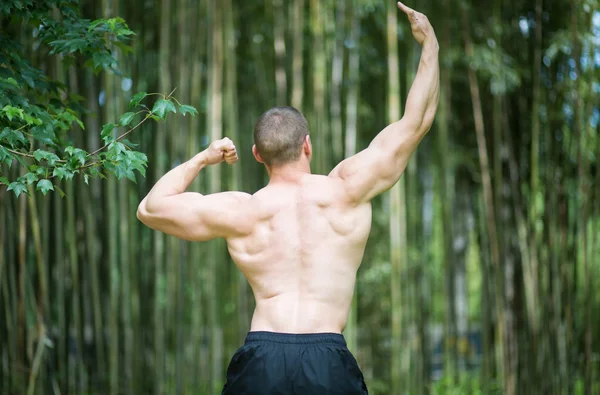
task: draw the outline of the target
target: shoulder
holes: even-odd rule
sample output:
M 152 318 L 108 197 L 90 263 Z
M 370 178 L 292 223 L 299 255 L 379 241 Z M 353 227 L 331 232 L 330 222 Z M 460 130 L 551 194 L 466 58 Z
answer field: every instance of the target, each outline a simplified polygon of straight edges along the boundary
M 231 202 L 236 203 L 245 203 L 250 201 L 253 196 L 254 195 L 252 195 L 248 193 L 236 191 L 227 191 L 229 192 L 225 192 L 221 193 L 222 197 L 222 198 L 226 199 Z
M 308 189 L 313 196 L 318 197 L 318 200 L 323 204 L 336 206 L 348 204 L 351 202 L 350 201 L 344 179 L 338 174 L 332 172 L 328 175 L 311 175 L 309 182 Z

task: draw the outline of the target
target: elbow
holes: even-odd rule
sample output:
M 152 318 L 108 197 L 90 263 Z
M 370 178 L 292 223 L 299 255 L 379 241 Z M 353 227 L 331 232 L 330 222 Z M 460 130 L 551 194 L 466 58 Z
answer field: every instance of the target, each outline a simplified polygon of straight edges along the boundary
M 147 209 L 146 204 L 146 198 L 144 198 L 137 208 L 136 216 L 138 220 L 147 225 L 149 221 L 151 216 Z
M 136 214 L 137 219 L 141 221 L 142 222 L 144 222 L 145 213 L 144 208 L 140 205 L 138 208 Z

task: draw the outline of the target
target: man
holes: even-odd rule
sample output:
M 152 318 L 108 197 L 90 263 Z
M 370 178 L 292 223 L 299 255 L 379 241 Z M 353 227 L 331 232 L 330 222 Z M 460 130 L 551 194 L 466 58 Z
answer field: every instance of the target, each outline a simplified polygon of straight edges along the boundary
M 310 164 L 313 150 L 306 120 L 296 109 L 279 106 L 264 113 L 255 125 L 253 153 L 257 161 L 264 164 L 270 178 L 268 185 L 253 195 L 240 192 L 226 192 L 207 195 L 185 192 L 192 181 L 204 167 L 224 162 L 232 164 L 238 160 L 236 146 L 227 138 L 212 143 L 209 148 L 169 172 L 159 180 L 139 206 L 138 218 L 149 227 L 190 241 L 203 241 L 225 237 L 231 256 L 250 284 L 257 303 L 245 344 L 234 354 L 227 371 L 227 381 L 222 394 L 367 394 L 367 388 L 356 361 L 347 348 L 342 334 L 350 308 L 357 270 L 361 262 L 371 225 L 371 199 L 389 189 L 399 180 L 411 156 L 432 125 L 437 107 L 439 86 L 438 45 L 433 28 L 424 15 L 398 3 L 398 7 L 408 15 L 414 38 L 423 48 L 418 71 L 408 96 L 404 118 L 382 130 L 365 150 L 343 161 L 327 176 L 310 174 Z

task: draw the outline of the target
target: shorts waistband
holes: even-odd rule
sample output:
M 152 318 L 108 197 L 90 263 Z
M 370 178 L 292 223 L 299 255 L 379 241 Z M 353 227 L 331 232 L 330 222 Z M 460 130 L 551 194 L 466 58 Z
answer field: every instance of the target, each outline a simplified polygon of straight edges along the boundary
M 346 347 L 346 342 L 342 334 L 336 333 L 319 333 L 297 334 L 282 333 L 263 331 L 252 331 L 247 334 L 245 343 L 260 342 L 267 342 L 289 344 L 332 344 Z

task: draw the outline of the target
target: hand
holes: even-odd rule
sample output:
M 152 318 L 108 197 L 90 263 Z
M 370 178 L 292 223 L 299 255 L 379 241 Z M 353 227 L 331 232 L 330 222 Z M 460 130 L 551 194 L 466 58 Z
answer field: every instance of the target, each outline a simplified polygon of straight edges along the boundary
M 208 148 L 204 151 L 204 155 L 207 165 L 211 165 L 218 164 L 224 161 L 228 164 L 232 164 L 238 161 L 238 158 L 236 148 L 232 141 L 228 138 L 224 138 L 222 139 L 213 141 Z
M 409 21 L 411 25 L 412 32 L 415 39 L 420 45 L 424 44 L 426 40 L 431 39 L 435 39 L 435 35 L 434 30 L 429 21 L 427 16 L 412 9 L 400 2 L 398 2 L 398 8 L 404 12 L 408 17 Z

